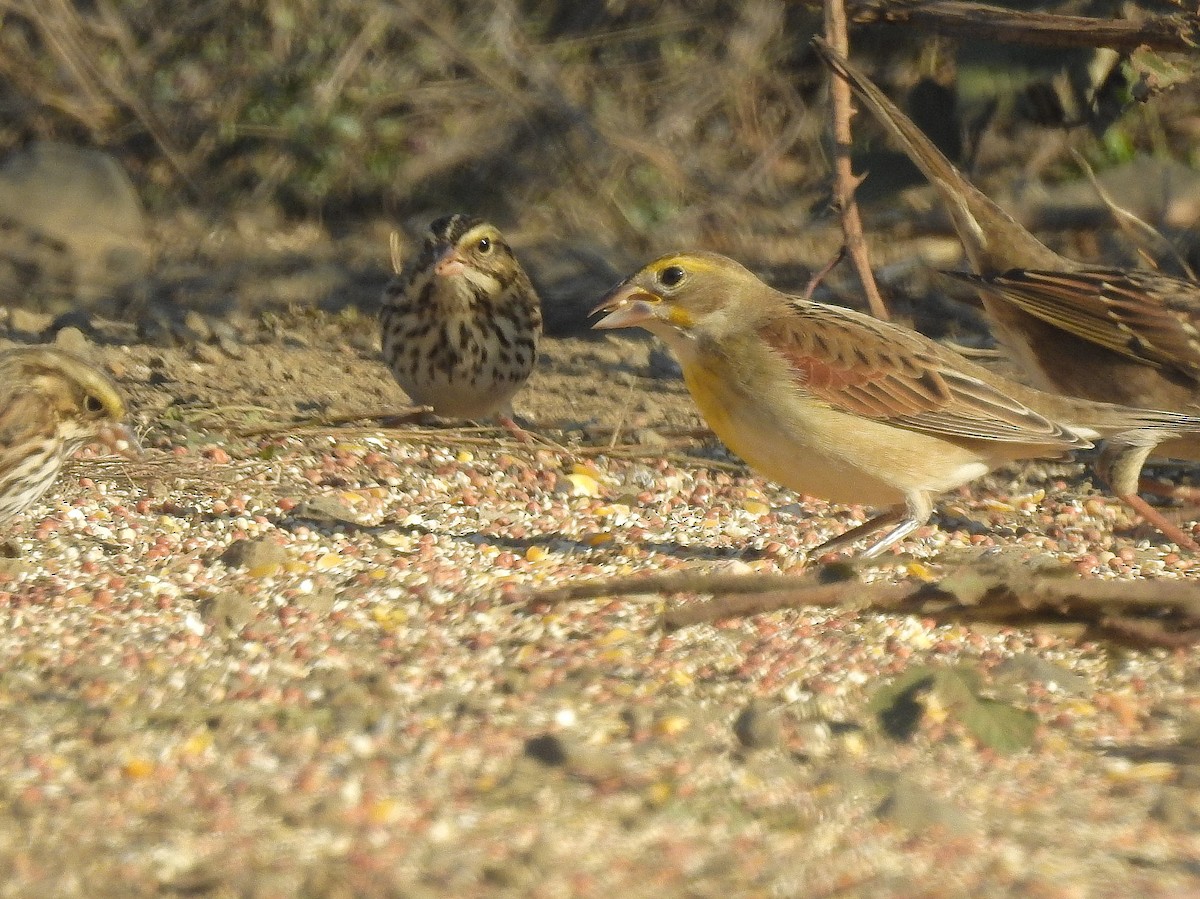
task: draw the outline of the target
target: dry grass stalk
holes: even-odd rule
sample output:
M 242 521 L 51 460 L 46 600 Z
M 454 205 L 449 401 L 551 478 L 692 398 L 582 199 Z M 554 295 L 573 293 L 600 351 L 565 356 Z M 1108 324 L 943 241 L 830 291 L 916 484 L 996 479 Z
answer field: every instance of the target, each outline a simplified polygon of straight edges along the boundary
M 890 317 L 871 270 L 860 216 L 854 193 L 858 182 L 851 169 L 851 93 L 849 85 L 839 78 L 831 76 L 829 84 L 832 126 L 834 142 L 834 195 L 841 217 L 846 250 L 851 258 L 867 298 L 870 310 L 878 318 L 888 321 Z M 825 0 L 825 35 L 831 46 L 844 56 L 849 54 L 846 16 L 843 0 Z

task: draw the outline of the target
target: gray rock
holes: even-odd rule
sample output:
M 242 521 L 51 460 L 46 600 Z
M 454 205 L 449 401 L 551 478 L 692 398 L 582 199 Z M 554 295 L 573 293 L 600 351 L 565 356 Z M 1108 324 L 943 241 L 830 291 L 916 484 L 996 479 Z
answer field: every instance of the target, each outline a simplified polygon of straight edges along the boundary
M 245 350 L 244 339 L 235 328 L 225 321 L 215 319 L 208 322 L 216 343 L 224 353 L 232 358 L 239 359 L 245 358 Z
M 638 463 L 630 466 L 625 472 L 622 483 L 624 488 L 638 492 L 653 488 L 657 484 L 658 474 L 651 467 Z
M 577 242 L 566 242 L 557 237 L 552 240 L 517 244 L 516 254 L 529 275 L 541 301 L 545 333 L 551 336 L 594 336 L 588 314 L 603 294 L 619 282 L 629 265 L 623 262 L 618 270 L 607 260 L 612 253 L 598 246 Z
M 58 331 L 55 337 L 55 344 L 62 349 L 77 355 L 87 355 L 90 351 L 89 342 L 83 331 L 75 327 L 65 327 Z
M 241 593 L 230 591 L 223 591 L 213 596 L 202 599 L 198 604 L 198 612 L 202 620 L 211 625 L 217 632 L 227 636 L 237 635 L 257 614 L 257 609 L 251 600 Z
M 322 523 L 340 524 L 355 524 L 359 522 L 352 508 L 345 503 L 332 496 L 318 496 L 303 501 L 297 506 L 292 513 L 294 517 Z
M 1031 653 L 1019 653 L 1004 661 L 995 669 L 994 676 L 998 683 L 1020 683 L 1035 681 L 1048 685 L 1053 685 L 1062 692 L 1073 695 L 1081 695 L 1091 691 L 1087 678 Z
M 210 342 L 213 338 L 213 332 L 208 322 L 203 315 L 194 310 L 190 310 L 185 313 L 183 320 L 184 327 L 193 335 L 193 339 L 197 341 Z
M 1192 226 L 1200 215 L 1200 174 L 1194 168 L 1175 160 L 1139 155 L 1124 163 L 1098 173 L 1098 180 L 1117 205 L 1157 227 L 1183 229 Z M 1068 226 L 1079 227 L 1113 228 L 1112 215 L 1088 179 L 1083 179 L 1039 190 L 1031 188 L 1024 199 L 1022 210 L 1035 227 L 1051 228 Z
M 647 447 L 665 447 L 668 443 L 667 438 L 653 428 L 636 428 L 630 434 L 631 441 L 639 445 Z
M 113 157 L 99 150 L 40 140 L 12 153 L 0 167 L 0 256 L 11 277 L 33 285 L 54 286 L 46 295 L 23 297 L 57 311 L 77 303 L 91 305 L 144 278 L 150 268 L 150 253 L 142 205 L 131 180 Z
M 756 700 L 752 700 L 739 714 L 733 724 L 734 733 L 741 745 L 748 749 L 764 749 L 776 747 L 781 742 L 782 734 L 777 710 L 768 708 Z
M 678 363 L 670 352 L 661 346 L 655 344 L 649 352 L 647 366 L 647 375 L 655 379 L 678 380 L 682 378 L 682 371 Z
M 162 298 L 155 298 L 137 309 L 133 316 L 139 337 L 146 342 L 159 346 L 194 346 L 211 342 L 217 339 L 213 326 L 204 315 L 194 310 L 184 311 Z
M 9 313 L 9 327 L 12 332 L 33 336 L 41 335 L 49 325 L 49 318 L 43 314 L 32 312 L 20 307 L 13 307 Z
M 913 832 L 925 831 L 935 827 L 943 828 L 948 834 L 959 834 L 969 825 L 966 816 L 960 808 L 931 794 L 923 787 L 906 777 L 900 776 L 895 781 L 889 793 L 877 809 L 877 815 Z
M 221 562 L 230 567 L 240 567 L 251 569 L 274 565 L 282 565 L 287 559 L 285 547 L 267 538 L 237 540 L 227 548 L 221 556 Z
M 197 344 L 192 349 L 192 357 L 195 361 L 208 364 L 219 364 L 226 361 L 225 355 L 218 346 L 207 344 Z
M 318 589 L 307 593 L 300 593 L 292 600 L 295 605 L 306 610 L 315 615 L 325 615 L 331 612 L 337 599 L 337 595 L 332 589 Z

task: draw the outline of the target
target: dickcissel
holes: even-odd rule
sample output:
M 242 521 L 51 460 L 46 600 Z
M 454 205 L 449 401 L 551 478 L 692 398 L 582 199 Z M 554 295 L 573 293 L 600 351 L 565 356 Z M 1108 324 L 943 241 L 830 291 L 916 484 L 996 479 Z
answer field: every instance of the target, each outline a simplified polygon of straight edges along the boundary
M 936 496 L 1015 460 L 1057 457 L 1113 434 L 1127 446 L 1156 445 L 1200 430 L 1200 418 L 1051 395 L 1000 377 L 915 331 L 844 308 L 791 297 L 769 287 L 736 261 L 710 252 L 669 254 L 647 265 L 610 292 L 593 311 L 607 314 L 593 326 L 600 329 L 640 326 L 661 338 L 678 357 L 687 387 L 706 421 L 727 446 L 760 474 L 800 493 L 839 503 L 887 507 L 885 513 L 820 547 L 826 551 L 887 528 L 862 554 L 874 557 L 928 521 Z M 1132 493 L 1137 475 L 1114 463 L 1107 470 L 1118 493 Z M 1191 548 L 1196 544 L 1176 528 L 1173 537 Z

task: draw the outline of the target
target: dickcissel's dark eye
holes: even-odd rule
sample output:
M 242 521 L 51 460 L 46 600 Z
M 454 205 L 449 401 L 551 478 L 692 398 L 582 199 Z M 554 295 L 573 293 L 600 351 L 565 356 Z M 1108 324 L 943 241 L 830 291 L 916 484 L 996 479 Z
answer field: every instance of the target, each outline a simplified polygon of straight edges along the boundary
M 478 240 L 476 246 L 478 251 L 483 254 L 489 254 L 492 248 L 492 241 L 487 237 L 483 237 Z
M 686 274 L 684 269 L 680 266 L 676 265 L 672 265 L 663 269 L 659 274 L 659 279 L 660 283 L 667 287 L 673 287 L 679 285 L 684 279 Z
M 92 413 L 97 413 L 102 411 L 104 407 L 102 401 L 97 397 L 93 395 L 87 395 L 84 401 L 84 407 L 87 412 Z

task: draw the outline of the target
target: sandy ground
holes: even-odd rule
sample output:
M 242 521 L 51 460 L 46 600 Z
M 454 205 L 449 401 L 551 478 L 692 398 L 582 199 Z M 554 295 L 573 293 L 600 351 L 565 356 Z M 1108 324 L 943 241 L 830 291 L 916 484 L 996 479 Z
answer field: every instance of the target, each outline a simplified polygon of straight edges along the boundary
M 403 397 L 375 356 L 374 326 L 368 313 L 278 309 L 239 320 L 230 337 L 153 346 L 132 325 L 96 320 L 88 341 L 126 390 L 149 449 L 144 463 L 79 459 L 54 499 L 17 521 L 0 577 L 0 896 L 52 896 L 1188 896 L 1200 891 L 1200 651 L 1133 648 L 1093 640 L 1076 628 L 939 625 L 930 619 L 846 610 L 792 610 L 661 633 L 664 597 L 649 595 L 530 606 L 527 592 L 593 576 L 676 570 L 802 572 L 807 548 L 863 519 L 867 512 L 804 500 L 752 476 L 713 442 L 691 433 L 700 423 L 682 385 L 649 340 L 553 338 L 517 408 L 549 442 L 520 446 L 498 431 L 343 420 L 402 406 Z M 1057 566 L 1072 577 L 1175 578 L 1200 572 L 1093 487 L 1079 462 L 1002 472 L 945 499 L 933 524 L 862 576 L 867 582 L 918 580 L 996 554 L 1024 565 Z M 934 696 L 907 737 L 889 736 L 869 702 L 883 685 L 920 666 L 965 666 L 981 678 L 985 695 L 1034 715 L 1033 746 L 1012 753 L 989 748 Z M 24 340 L 47 322 L 25 317 L 8 334 Z

